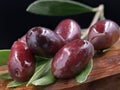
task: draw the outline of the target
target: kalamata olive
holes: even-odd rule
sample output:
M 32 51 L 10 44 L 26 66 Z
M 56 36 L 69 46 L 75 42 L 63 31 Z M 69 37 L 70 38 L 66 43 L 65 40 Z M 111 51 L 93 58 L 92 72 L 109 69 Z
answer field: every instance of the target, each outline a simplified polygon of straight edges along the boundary
M 33 56 L 30 50 L 25 42 L 22 42 L 26 39 L 21 39 L 19 40 L 14 42 L 14 44 L 12 45 L 9 57 L 8 64 L 8 69 L 10 74 L 12 78 L 18 81 L 25 81 L 29 80 L 32 75 L 34 74 L 35 68 L 35 61 Z
M 32 52 L 37 55 L 45 57 L 50 57 L 54 55 L 64 44 L 63 40 L 54 32 L 49 29 L 42 27 L 35 27 L 31 29 L 28 31 L 28 32 L 26 36 L 26 40 L 29 47 Z
M 19 39 L 17 40 L 24 43 L 27 44 L 26 41 L 26 34 Z
M 60 49 L 56 54 L 53 59 L 52 64 L 52 71 L 53 75 L 57 78 L 71 78 L 75 76 L 77 74 L 81 72 L 81 69 L 82 71 L 93 56 L 94 54 L 94 48 L 93 46 L 89 41 L 85 40 L 80 40 L 76 39 L 76 40 L 70 42 Z
M 119 36 L 119 25 L 116 23 L 110 20 L 103 20 L 99 21 L 90 27 L 90 29 L 88 35 L 88 39 L 93 45 L 96 51 L 97 50 L 102 50 L 110 47 L 118 40 Z
M 62 21 L 58 24 L 58 25 L 55 30 L 56 33 L 64 39 L 65 43 L 71 42 L 71 41 L 76 39 L 80 39 L 81 34 L 80 30 L 81 31 L 80 27 L 77 22 L 71 19 L 66 19 Z

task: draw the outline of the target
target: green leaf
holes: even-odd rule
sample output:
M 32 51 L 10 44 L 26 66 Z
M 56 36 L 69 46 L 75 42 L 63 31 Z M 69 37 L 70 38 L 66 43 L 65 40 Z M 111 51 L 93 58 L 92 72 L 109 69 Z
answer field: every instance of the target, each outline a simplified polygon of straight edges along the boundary
M 48 58 L 39 56 L 35 56 L 35 58 L 36 62 L 47 61 L 51 59 L 52 58 Z
M 12 79 L 9 73 L 5 73 L 1 75 L 0 74 L 0 79 Z
M 32 84 L 36 86 L 39 85 L 48 85 L 53 83 L 57 80 L 56 79 L 51 72 L 51 70 L 49 73 L 39 79 L 32 82 Z
M 4 50 L 0 50 L 0 66 L 3 65 L 7 65 L 9 55 L 10 51 L 11 50 L 8 49 Z
M 26 86 L 30 85 L 31 83 L 41 77 L 47 72 L 50 70 L 51 66 L 51 60 L 47 61 L 47 62 L 40 65 L 36 68 L 36 72 L 34 74 L 28 82 Z
M 75 1 L 67 0 L 38 0 L 29 5 L 27 9 L 26 10 L 26 11 L 36 14 L 42 15 L 57 16 L 71 15 L 75 14 L 79 14 L 89 12 L 93 12 L 94 10 L 95 9 L 91 7 L 81 3 Z
M 50 58 L 42 57 L 38 56 L 35 56 L 36 64 L 36 68 L 39 68 L 37 67 L 49 61 L 50 60 L 52 59 Z
M 90 61 L 86 67 L 80 74 L 75 77 L 75 78 L 78 83 L 82 83 L 85 82 L 91 71 L 93 66 L 93 60 L 90 60 Z
M 15 80 L 11 82 L 6 86 L 10 88 L 11 88 L 20 86 L 26 84 L 26 82 L 19 82 Z

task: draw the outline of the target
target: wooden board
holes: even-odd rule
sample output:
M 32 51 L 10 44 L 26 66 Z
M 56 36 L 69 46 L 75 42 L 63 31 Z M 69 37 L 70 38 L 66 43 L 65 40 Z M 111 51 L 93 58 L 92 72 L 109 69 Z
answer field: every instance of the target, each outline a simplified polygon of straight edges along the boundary
M 73 79 L 65 80 L 59 80 L 55 83 L 51 85 L 45 86 L 40 86 L 34 87 L 36 86 L 31 86 L 27 87 L 23 86 L 15 88 L 11 88 L 11 89 L 6 88 L 6 84 L 10 81 L 4 80 L 0 80 L 0 90 L 120 90 L 120 40 L 118 40 L 118 42 L 112 46 L 109 50 L 98 56 L 95 56 L 94 59 L 94 65 L 92 71 L 89 76 L 86 82 L 82 84 L 78 83 Z M 0 67 L 0 73 L 2 73 L 6 72 L 7 68 L 5 65 L 4 67 Z

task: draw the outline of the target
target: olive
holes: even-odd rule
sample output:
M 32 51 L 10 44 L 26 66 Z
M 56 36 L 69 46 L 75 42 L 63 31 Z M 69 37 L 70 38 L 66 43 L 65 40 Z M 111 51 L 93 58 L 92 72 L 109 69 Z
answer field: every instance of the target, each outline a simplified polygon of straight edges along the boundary
M 23 39 L 25 38 L 21 39 L 17 41 L 14 42 L 11 48 L 11 49 L 8 61 L 8 69 L 10 74 L 12 78 L 18 81 L 25 81 L 29 80 L 34 73 L 35 69 L 35 60 L 30 50 L 25 42 L 22 42 L 26 39 Z
M 76 39 L 80 39 L 81 34 L 80 30 L 81 32 L 81 29 L 77 22 L 71 19 L 66 19 L 62 21 L 58 24 L 58 25 L 55 30 L 56 33 L 64 39 L 65 43 L 71 42 L 72 41 Z
M 26 41 L 26 34 L 19 39 L 17 40 L 24 43 L 27 44 Z
M 94 49 L 93 45 L 89 42 L 90 41 L 77 39 L 75 40 L 74 40 L 68 43 L 63 47 L 59 50 L 53 58 L 52 65 L 52 71 L 53 75 L 57 78 L 62 78 L 60 79 L 67 78 L 71 78 L 73 77 L 82 71 L 86 66 L 93 56 L 94 54 Z
M 96 51 L 97 50 L 101 50 L 111 47 L 119 38 L 119 25 L 116 23 L 110 20 L 102 20 L 100 21 L 99 21 L 90 27 L 90 29 L 88 35 L 88 39 L 93 45 Z
M 54 55 L 64 44 L 63 40 L 54 32 L 51 30 L 47 28 L 41 27 L 34 27 L 30 29 L 27 33 L 26 37 L 26 41 L 31 51 L 36 55 L 44 57 L 50 57 L 54 56 Z

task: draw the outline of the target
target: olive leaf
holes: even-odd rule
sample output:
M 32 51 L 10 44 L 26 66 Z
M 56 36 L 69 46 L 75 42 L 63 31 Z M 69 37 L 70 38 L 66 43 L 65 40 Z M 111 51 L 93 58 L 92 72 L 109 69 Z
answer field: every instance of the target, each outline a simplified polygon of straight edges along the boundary
M 35 56 L 35 58 L 36 62 L 47 61 L 51 59 L 52 58 L 43 57 L 39 56 Z
M 26 11 L 36 14 L 42 15 L 57 16 L 71 15 L 75 14 L 79 14 L 89 12 L 94 12 L 95 10 L 95 9 L 91 7 L 86 5 L 79 2 L 74 1 L 70 0 L 38 0 L 29 5 L 27 9 L 26 10 Z
M 46 85 L 54 83 L 56 79 L 55 78 L 52 74 L 51 71 L 51 61 L 48 60 L 53 60 L 51 58 L 47 58 L 38 56 L 36 56 L 36 62 L 37 60 L 36 66 L 37 64 L 36 71 L 36 72 L 40 69 L 43 64 L 48 64 L 46 63 L 50 64 L 46 67 L 48 67 L 48 71 L 47 69 L 46 72 L 43 73 L 42 77 L 39 78 L 33 81 L 34 82 L 31 81 L 33 85 L 37 86 L 38 85 Z
M 89 76 L 90 73 L 92 69 L 93 65 L 93 61 L 92 58 L 84 70 L 79 74 L 75 77 L 75 78 L 78 83 L 82 83 L 86 81 L 88 76 Z
M 0 66 L 3 65 L 7 65 L 9 55 L 10 51 L 9 49 L 3 49 L 5 50 L 0 50 Z
M 38 67 L 39 69 L 39 65 L 40 67 L 43 63 L 44 64 L 50 60 L 52 58 L 48 58 L 39 56 L 35 56 L 36 64 L 36 71 Z
M 39 85 L 48 85 L 53 83 L 57 80 L 56 79 L 53 75 L 51 71 L 51 69 L 46 75 L 42 77 L 37 80 L 33 81 L 32 84 L 36 86 Z
M 19 86 L 26 84 L 26 82 L 21 82 L 14 80 L 15 81 L 10 81 L 12 82 L 8 83 L 7 87 L 10 88 L 16 87 Z
M 41 77 L 50 70 L 51 66 L 51 60 L 48 61 L 40 65 L 36 68 L 36 72 L 34 74 L 31 78 L 26 85 L 27 87 L 29 85 L 34 81 Z
M 9 73 L 8 72 L 0 75 L 0 79 L 12 79 Z

